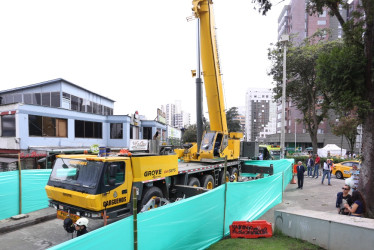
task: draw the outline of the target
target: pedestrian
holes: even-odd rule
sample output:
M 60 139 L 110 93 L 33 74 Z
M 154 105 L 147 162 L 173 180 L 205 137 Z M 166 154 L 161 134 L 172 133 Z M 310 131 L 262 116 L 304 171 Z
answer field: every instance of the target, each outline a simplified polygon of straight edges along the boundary
M 305 167 L 303 166 L 301 161 L 298 162 L 297 171 L 298 187 L 297 189 L 303 189 L 303 185 L 304 177 Z
M 87 233 L 88 220 L 89 219 L 81 217 L 83 218 L 78 219 L 75 224 L 75 229 L 77 232 L 77 237 Z
M 357 190 L 359 181 L 359 177 L 360 171 L 355 163 L 352 167 L 351 171 L 350 169 L 351 177 L 351 178 L 353 181 L 352 189 L 355 190 Z
M 259 160 L 263 160 L 263 154 L 261 153 L 259 153 Z
M 309 157 L 307 161 L 307 177 L 312 177 L 313 169 L 314 165 L 314 161 L 311 154 L 310 156 L 309 154 Z
M 323 184 L 325 176 L 327 176 L 328 181 L 328 185 L 332 186 L 331 185 L 330 181 L 331 177 L 330 167 L 331 165 L 330 166 L 330 161 L 328 158 L 326 162 L 324 162 L 323 172 L 322 183 Z
M 357 190 L 352 192 L 352 196 L 351 199 L 353 202 L 352 206 L 351 206 L 347 204 L 344 205 L 347 210 L 348 210 L 350 214 L 349 215 L 351 216 L 362 217 L 366 210 L 366 205 L 361 193 Z
M 159 132 L 157 130 L 154 136 L 153 135 L 153 140 L 157 140 L 159 136 Z
M 314 164 L 314 169 L 313 178 L 317 179 L 319 174 L 318 171 L 319 173 L 320 158 L 318 155 L 319 154 L 316 154 L 315 163 L 314 161 L 315 166 Z
M 349 194 L 350 190 L 350 186 L 348 185 L 344 185 L 342 188 L 342 192 L 338 192 L 337 194 L 336 207 L 338 211 L 339 214 L 348 215 L 349 213 L 348 209 L 346 207 L 345 209 L 345 204 L 348 204 L 350 207 L 352 204 L 351 195 Z
M 353 154 L 353 158 L 355 159 L 356 158 L 356 154 L 354 152 Z

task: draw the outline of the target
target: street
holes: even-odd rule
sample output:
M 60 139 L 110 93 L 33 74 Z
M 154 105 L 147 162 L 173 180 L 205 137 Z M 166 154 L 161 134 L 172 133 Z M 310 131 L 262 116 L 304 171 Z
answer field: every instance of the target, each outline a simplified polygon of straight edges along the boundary
M 4 250 L 21 250 L 30 249 L 37 250 L 46 249 L 53 246 L 69 240 L 72 238 L 72 234 L 66 232 L 63 227 L 63 221 L 59 219 L 54 219 L 41 223 L 37 224 L 33 226 L 26 227 L 19 230 L 7 233 L 0 235 L 1 249 Z M 92 231 L 99 228 L 103 226 L 103 220 L 89 220 L 88 231 Z M 115 222 L 113 221 L 109 221 L 108 224 Z

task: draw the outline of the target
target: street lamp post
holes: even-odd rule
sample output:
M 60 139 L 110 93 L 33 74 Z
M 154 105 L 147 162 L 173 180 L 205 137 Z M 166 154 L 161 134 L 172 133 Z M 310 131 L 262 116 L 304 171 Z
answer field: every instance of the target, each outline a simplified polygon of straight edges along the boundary
M 282 35 L 281 40 L 281 41 L 283 44 L 284 49 L 283 60 L 283 75 L 282 94 L 282 105 L 281 134 L 281 159 L 283 159 L 285 155 L 285 112 L 286 92 L 286 57 L 287 47 L 287 43 L 289 40 L 289 35 Z

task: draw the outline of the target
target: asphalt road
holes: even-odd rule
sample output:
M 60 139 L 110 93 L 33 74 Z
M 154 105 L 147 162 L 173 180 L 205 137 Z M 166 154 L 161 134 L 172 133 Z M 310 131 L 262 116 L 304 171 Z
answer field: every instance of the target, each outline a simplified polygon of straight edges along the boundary
M 66 232 L 63 228 L 63 221 L 59 219 L 55 219 L 47 221 L 31 226 L 25 227 L 16 231 L 11 232 L 0 235 L 0 243 L 1 241 L 0 250 L 27 250 L 29 249 L 36 250 L 46 249 L 55 245 L 62 243 L 71 239 L 72 238 L 72 234 Z M 103 226 L 103 220 L 89 220 L 88 231 L 92 231 L 97 229 Z M 115 221 L 111 220 L 107 224 L 113 223 Z M 74 237 L 76 236 L 74 233 Z

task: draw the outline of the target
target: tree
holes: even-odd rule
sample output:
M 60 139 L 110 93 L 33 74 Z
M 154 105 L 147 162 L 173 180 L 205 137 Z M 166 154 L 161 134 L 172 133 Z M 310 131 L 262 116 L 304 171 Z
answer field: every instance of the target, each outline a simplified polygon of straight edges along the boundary
M 343 8 L 348 8 L 347 0 L 309 0 L 308 7 L 311 13 L 322 13 L 324 8 L 328 8 L 330 15 L 336 16 L 342 27 L 344 32 L 344 45 L 340 51 L 336 49 L 326 54 L 318 64 L 318 68 L 324 68 L 325 72 L 321 72 L 319 79 L 329 84 L 331 93 L 331 100 L 335 107 L 339 107 L 344 110 L 351 110 L 357 107 L 359 116 L 362 120 L 363 131 L 362 150 L 362 165 L 360 175 L 359 189 L 362 193 L 366 202 L 368 216 L 374 218 L 374 115 L 374 84 L 373 73 L 374 69 L 373 65 L 374 45 L 374 0 L 361 0 L 362 5 L 358 7 L 351 20 L 345 21 L 339 10 L 339 4 L 342 4 Z M 347 59 L 354 60 L 353 64 L 344 65 Z
M 328 117 L 329 105 L 329 98 L 328 94 L 320 83 L 316 79 L 317 75 L 316 68 L 317 61 L 320 54 L 333 48 L 337 42 L 324 42 L 314 43 L 316 39 L 324 32 L 320 31 L 310 38 L 304 40 L 304 42 L 299 46 L 288 45 L 286 72 L 288 81 L 286 87 L 286 97 L 291 99 L 293 104 L 303 115 L 302 121 L 305 125 L 311 139 L 313 148 L 313 153 L 317 154 L 317 133 L 319 124 Z M 278 42 L 275 48 L 269 51 L 268 57 L 272 62 L 272 67 L 269 73 L 273 78 L 276 83 L 274 90 L 276 94 L 274 99 L 280 99 L 282 94 L 283 64 L 283 58 L 282 45 Z
M 237 107 L 232 107 L 227 111 L 226 112 L 226 117 L 228 130 L 229 134 L 231 132 L 237 132 L 242 131 L 240 123 L 237 119 L 236 121 L 235 118 L 239 116 L 238 109 Z
M 196 124 L 192 124 L 194 125 L 190 125 L 186 128 L 184 133 L 182 137 L 182 140 L 184 143 L 189 142 L 197 142 L 197 128 Z
M 335 135 L 340 136 L 344 136 L 348 142 L 349 146 L 349 150 L 352 154 L 354 151 L 355 144 L 356 142 L 356 138 L 358 134 L 357 127 L 362 123 L 354 113 L 351 113 L 346 116 L 341 117 L 338 123 L 336 124 L 332 124 L 332 131 Z

